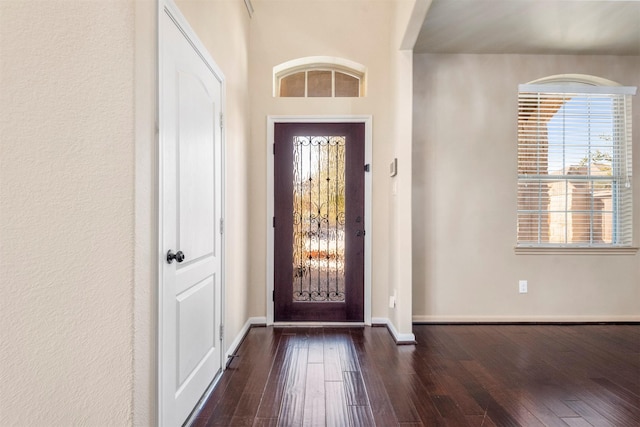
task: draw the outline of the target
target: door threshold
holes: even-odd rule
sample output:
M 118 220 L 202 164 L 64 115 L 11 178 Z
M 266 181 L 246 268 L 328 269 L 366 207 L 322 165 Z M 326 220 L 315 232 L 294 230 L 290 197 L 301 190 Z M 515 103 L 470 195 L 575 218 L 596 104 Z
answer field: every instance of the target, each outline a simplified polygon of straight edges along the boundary
M 364 322 L 315 322 L 303 321 L 301 322 L 274 322 L 272 326 L 277 327 L 333 327 L 360 327 L 368 325 Z

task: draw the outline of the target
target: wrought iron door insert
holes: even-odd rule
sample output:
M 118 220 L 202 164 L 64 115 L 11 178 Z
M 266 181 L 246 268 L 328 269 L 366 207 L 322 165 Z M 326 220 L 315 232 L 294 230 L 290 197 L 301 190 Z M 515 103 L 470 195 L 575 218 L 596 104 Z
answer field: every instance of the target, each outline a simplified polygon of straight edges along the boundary
M 293 157 L 293 297 L 294 301 L 345 301 L 345 279 L 344 275 L 345 247 L 345 136 L 295 136 L 292 141 Z

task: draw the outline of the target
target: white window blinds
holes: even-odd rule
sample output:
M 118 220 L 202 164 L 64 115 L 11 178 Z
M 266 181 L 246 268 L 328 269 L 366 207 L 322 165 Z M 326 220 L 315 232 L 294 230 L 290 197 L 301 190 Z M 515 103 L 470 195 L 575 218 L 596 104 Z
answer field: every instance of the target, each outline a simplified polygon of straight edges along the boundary
M 520 85 L 518 108 L 518 186 L 517 245 L 521 247 L 567 246 L 576 247 L 632 246 L 632 183 L 631 97 L 637 88 L 623 87 L 595 86 L 564 84 L 536 84 Z

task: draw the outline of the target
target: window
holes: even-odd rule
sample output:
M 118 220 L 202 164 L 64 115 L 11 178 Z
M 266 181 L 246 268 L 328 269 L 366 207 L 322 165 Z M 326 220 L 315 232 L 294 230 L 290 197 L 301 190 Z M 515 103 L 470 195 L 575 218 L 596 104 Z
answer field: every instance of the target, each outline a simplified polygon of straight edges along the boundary
M 345 73 L 333 70 L 309 70 L 307 71 L 297 72 L 280 78 L 280 84 L 279 97 L 360 97 L 360 79 Z
M 365 68 L 359 64 L 338 58 L 326 57 L 309 57 L 286 62 L 274 68 L 274 96 L 281 97 L 360 97 L 364 96 L 364 86 Z
M 517 247 L 628 247 L 632 245 L 631 95 L 635 94 L 636 88 L 620 86 L 613 82 L 588 76 L 572 75 L 551 77 L 520 86 L 518 108 L 518 154 Z

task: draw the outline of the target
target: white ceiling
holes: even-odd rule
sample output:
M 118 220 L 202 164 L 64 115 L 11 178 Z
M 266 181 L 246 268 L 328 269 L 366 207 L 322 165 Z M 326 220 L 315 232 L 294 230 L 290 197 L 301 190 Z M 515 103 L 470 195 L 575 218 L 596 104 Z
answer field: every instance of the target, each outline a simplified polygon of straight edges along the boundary
M 414 53 L 497 53 L 554 54 L 640 55 L 640 1 L 591 0 L 433 0 L 430 6 L 414 47 Z

